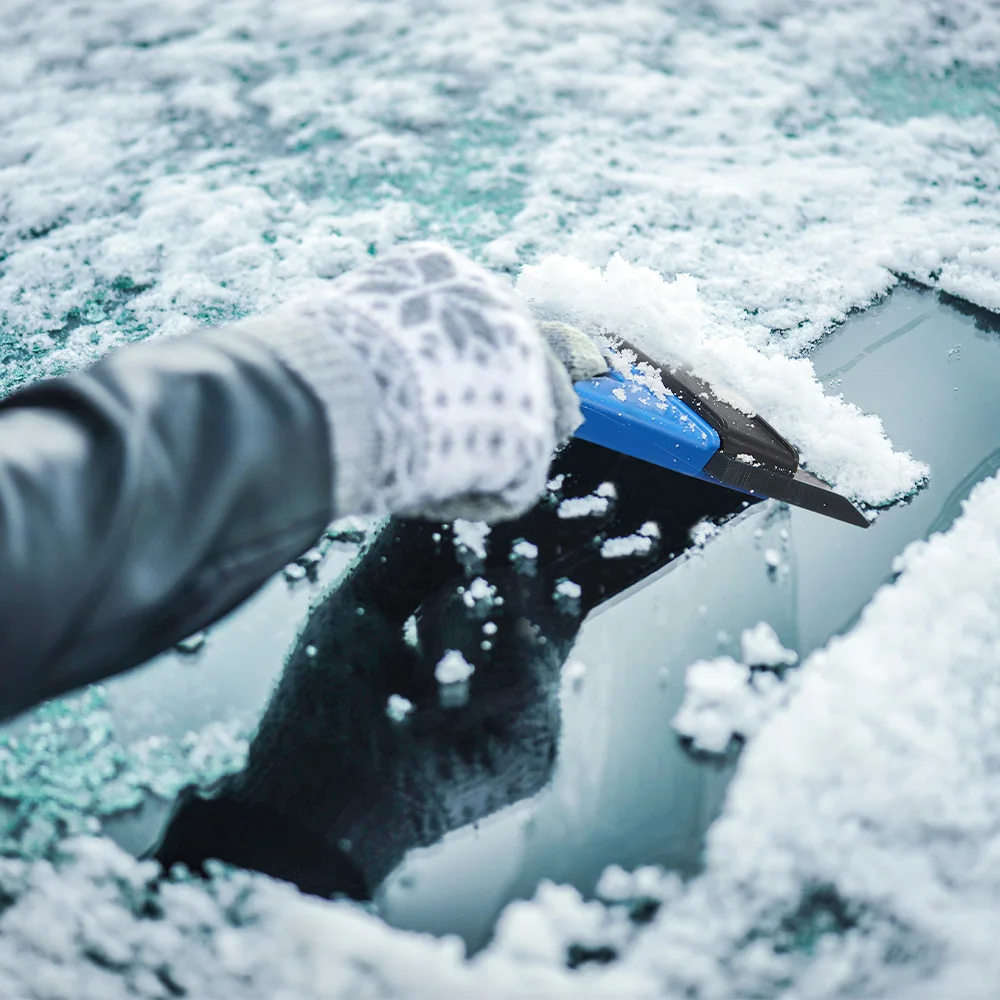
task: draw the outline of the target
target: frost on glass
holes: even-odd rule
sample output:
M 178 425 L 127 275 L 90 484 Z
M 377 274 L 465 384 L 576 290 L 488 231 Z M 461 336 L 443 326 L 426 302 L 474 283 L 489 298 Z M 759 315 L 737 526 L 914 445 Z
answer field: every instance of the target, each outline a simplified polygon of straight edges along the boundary
M 45 856 L 63 837 L 100 832 L 101 820 L 139 808 L 149 795 L 170 801 L 188 784 L 206 785 L 244 765 L 247 747 L 246 733 L 235 725 L 216 721 L 175 741 L 154 735 L 126 746 L 117 741 L 103 688 L 93 686 L 78 697 L 51 701 L 40 707 L 14 731 L 0 737 L 0 800 L 3 804 L 0 852 L 29 857 Z

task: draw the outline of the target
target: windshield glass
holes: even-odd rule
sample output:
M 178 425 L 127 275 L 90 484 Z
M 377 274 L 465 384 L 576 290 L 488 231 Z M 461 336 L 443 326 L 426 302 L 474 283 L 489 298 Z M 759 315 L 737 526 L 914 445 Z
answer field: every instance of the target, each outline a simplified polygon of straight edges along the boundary
M 510 993 L 743 995 L 896 993 L 923 979 L 951 995 L 995 979 L 994 946 L 979 940 L 998 912 L 992 877 L 999 579 L 995 483 L 1000 464 L 1000 298 L 997 43 L 988 3 L 940 14 L 935 4 L 852 5 L 573 3 L 456 4 L 170 3 L 161 10 L 130 0 L 117 5 L 13 4 L 0 17 L 0 227 L 0 391 L 77 369 L 128 343 L 218 325 L 266 311 L 416 237 L 445 240 L 511 282 L 537 317 L 671 347 L 779 426 L 814 471 L 866 511 L 867 529 L 656 466 L 578 438 L 554 455 L 547 491 L 527 515 L 498 525 L 345 518 L 231 615 L 131 672 L 36 708 L 0 729 L 0 994 L 35 996 L 300 996 Z

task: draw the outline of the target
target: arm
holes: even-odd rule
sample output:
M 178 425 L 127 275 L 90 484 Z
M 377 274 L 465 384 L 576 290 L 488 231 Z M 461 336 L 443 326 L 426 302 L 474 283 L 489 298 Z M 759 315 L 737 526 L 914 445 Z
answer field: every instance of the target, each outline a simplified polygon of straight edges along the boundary
M 473 262 L 440 245 L 417 243 L 396 251 L 271 314 L 221 330 L 126 348 L 80 375 L 38 384 L 0 404 L 0 717 L 137 664 L 229 611 L 316 539 L 332 515 L 403 513 L 438 518 L 511 519 L 527 509 L 544 487 L 548 462 L 558 438 L 568 436 L 581 419 L 569 377 L 518 300 Z
M 37 384 L 2 401 L 0 416 L 0 716 L 10 716 L 33 703 L 135 665 L 228 612 L 315 540 L 331 517 L 331 452 L 323 409 L 301 380 L 258 342 L 234 328 L 122 349 L 81 374 Z

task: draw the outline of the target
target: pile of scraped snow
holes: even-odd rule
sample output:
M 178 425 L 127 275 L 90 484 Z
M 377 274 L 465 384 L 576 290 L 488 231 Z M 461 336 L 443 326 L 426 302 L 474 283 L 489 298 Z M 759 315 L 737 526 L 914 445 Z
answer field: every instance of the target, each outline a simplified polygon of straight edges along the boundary
M 787 709 L 771 718 L 746 750 L 722 815 L 709 832 L 705 870 L 677 903 L 665 908 L 626 960 L 636 967 L 657 969 L 673 990 L 691 989 L 702 995 L 768 995 L 788 989 L 805 996 L 992 996 L 1000 977 L 996 938 L 1000 922 L 1000 631 L 1000 477 L 978 485 L 950 532 L 910 546 L 896 564 L 902 575 L 877 593 L 853 631 L 807 658 Z
M 0 861 L 0 887 L 7 902 L 0 918 L 0 995 L 101 997 L 189 995 L 335 997 L 408 995 L 444 997 L 537 995 L 558 996 L 993 996 L 1000 972 L 996 941 L 1000 910 L 1000 477 L 979 485 L 950 531 L 911 546 L 898 561 L 899 578 L 879 591 L 852 632 L 814 653 L 804 662 L 786 708 L 767 719 L 745 750 L 721 816 L 709 832 L 704 872 L 683 886 L 675 876 L 614 871 L 598 885 L 606 900 L 585 901 L 573 888 L 543 885 L 533 900 L 507 906 L 490 947 L 468 961 L 458 940 L 396 931 L 353 904 L 313 900 L 257 875 L 218 876 L 204 887 L 182 882 L 151 893 L 153 871 L 102 840 L 83 840 L 67 845 L 57 871 L 47 861 Z M 571 945 L 618 960 L 569 970 L 566 961 Z M 629 897 L 653 901 L 653 918 L 640 925 L 625 919 Z M 747 652 L 762 648 L 757 634 Z
M 516 286 L 538 315 L 566 320 L 597 336 L 625 339 L 659 364 L 684 367 L 708 381 L 723 399 L 761 414 L 797 447 L 804 464 L 847 496 L 877 506 L 911 493 L 929 470 L 908 453 L 894 450 L 877 416 L 863 413 L 856 405 L 825 393 L 808 358 L 790 358 L 776 350 L 765 352 L 752 345 L 740 330 L 722 328 L 708 321 L 698 295 L 697 281 L 683 273 L 670 282 L 648 267 L 635 267 L 616 253 L 603 270 L 566 256 L 553 255 L 521 272 Z

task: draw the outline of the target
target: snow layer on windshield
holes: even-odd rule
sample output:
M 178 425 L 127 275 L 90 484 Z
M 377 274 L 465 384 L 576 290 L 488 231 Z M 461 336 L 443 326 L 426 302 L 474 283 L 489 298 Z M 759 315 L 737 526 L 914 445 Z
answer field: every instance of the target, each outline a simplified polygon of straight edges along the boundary
M 802 462 L 845 494 L 871 504 L 881 504 L 907 494 L 928 474 L 928 468 L 908 454 L 894 451 L 879 419 L 837 396 L 826 395 L 808 358 L 790 358 L 776 349 L 766 353 L 751 345 L 740 330 L 709 325 L 693 277 L 681 274 L 671 283 L 650 268 L 632 266 L 617 253 L 603 271 L 568 257 L 554 255 L 522 271 L 517 286 L 536 311 L 545 316 L 559 316 L 581 325 L 597 336 L 621 337 L 662 365 L 678 365 L 704 378 L 723 399 L 763 416 L 798 447 Z
M 946 3 L 756 0 L 695 4 L 422 1 L 329 3 L 300 0 L 102 0 L 32 4 L 13 0 L 0 8 L 0 388 L 83 363 L 118 343 L 254 313 L 328 278 L 403 238 L 435 235 L 512 274 L 558 253 L 603 269 L 617 252 L 634 270 L 649 266 L 671 287 L 683 273 L 696 282 L 706 339 L 734 337 L 779 367 L 905 275 L 1000 311 L 1000 154 L 996 89 L 1000 20 L 989 0 Z M 455 942 L 395 932 L 359 908 L 310 900 L 261 878 L 214 879 L 207 888 L 181 883 L 152 900 L 148 870 L 101 840 L 83 840 L 52 863 L 8 858 L 0 866 L 0 995 L 93 997 L 435 995 L 704 995 L 992 995 L 999 973 L 995 944 L 998 929 L 997 676 L 1000 654 L 1000 482 L 983 485 L 951 532 L 909 552 L 899 581 L 882 591 L 852 633 L 809 658 L 792 699 L 748 744 L 724 814 L 711 832 L 704 874 L 692 882 L 620 873 L 608 906 L 554 885 L 504 911 L 492 947 L 468 963 Z M 888 495 L 917 470 L 890 452 L 878 426 L 830 402 L 841 452 L 825 453 L 800 410 L 786 424 L 813 465 L 859 496 Z M 607 967 L 566 968 L 569 944 L 619 954 Z M 629 920 L 629 894 L 660 906 L 648 925 Z M 883 484 L 861 475 L 875 452 L 891 463 Z M 857 455 L 843 443 L 865 427 Z

